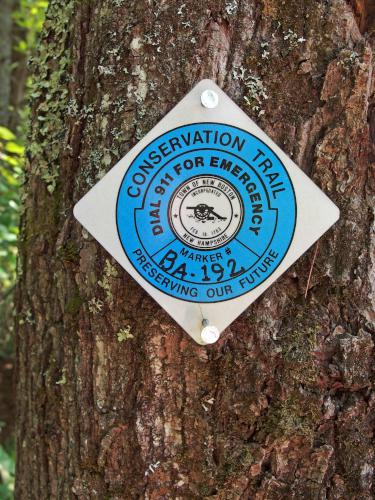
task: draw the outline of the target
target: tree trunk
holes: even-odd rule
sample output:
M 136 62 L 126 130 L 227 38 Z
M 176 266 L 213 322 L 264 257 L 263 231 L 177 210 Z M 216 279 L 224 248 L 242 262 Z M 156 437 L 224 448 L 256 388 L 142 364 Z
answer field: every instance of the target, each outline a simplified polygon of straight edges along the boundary
M 34 65 L 33 114 L 26 178 L 17 303 L 18 456 L 16 498 L 21 499 L 186 499 L 373 498 L 374 432 L 373 351 L 374 315 L 372 307 L 374 267 L 370 234 L 374 184 L 369 165 L 374 162 L 375 116 L 370 14 L 359 31 L 352 4 L 343 0 L 217 0 L 197 1 L 51 0 L 37 61 Z M 224 333 L 219 342 L 211 347 L 197 346 L 74 220 L 72 210 L 74 203 L 202 78 L 213 78 L 300 166 L 341 207 L 341 221 L 320 241 L 311 280 L 307 280 L 315 250 L 308 252 Z M 365 10 L 370 2 L 358 2 Z
M 0 126 L 10 128 L 14 133 L 19 122 L 19 108 L 15 109 L 14 90 L 15 76 L 19 76 L 22 65 L 25 71 L 26 67 L 25 55 L 17 54 L 14 47 L 22 30 L 13 21 L 13 15 L 20 2 L 16 0 L 0 0 L 0 7 Z M 15 404 L 14 397 L 13 375 L 14 367 L 13 344 L 13 328 L 14 318 L 13 289 L 5 287 L 0 281 L 0 444 L 12 449 L 14 430 L 14 408 Z M 25 79 L 21 80 L 17 78 L 17 85 L 19 89 L 18 96 L 24 95 Z M 0 178 L 0 197 L 4 194 L 3 178 Z M 2 145 L 0 145 L 0 165 L 2 162 Z M 5 200 L 0 207 L 0 213 L 6 206 Z M 5 179 L 5 191 L 9 180 Z M 8 217 L 3 217 L 4 222 Z
M 20 0 L 1 0 L 0 5 L 0 79 L 0 125 L 8 128 L 15 132 L 20 120 L 19 112 L 24 102 L 26 86 L 27 70 L 27 55 L 25 51 L 20 51 L 17 47 L 19 41 L 26 38 L 26 30 L 15 22 L 14 17 L 15 12 L 20 8 Z
M 2 0 L 0 4 L 0 41 L 0 83 L 0 124 L 3 126 L 7 126 L 9 120 L 10 112 L 9 105 L 10 107 L 12 60 L 12 47 L 13 43 L 12 34 L 12 15 L 14 4 L 14 0 Z
M 13 20 L 12 33 L 12 51 L 10 93 L 10 105 L 11 113 L 9 117 L 8 126 L 12 131 L 17 131 L 17 127 L 21 124 L 22 126 L 22 119 L 27 120 L 22 115 L 26 105 L 28 68 L 27 67 L 28 58 L 31 51 L 29 45 L 28 49 L 22 50 L 18 48 L 20 41 L 27 41 L 27 37 L 30 35 L 25 27 L 14 21 Z M 21 0 L 13 0 L 13 16 L 21 7 Z

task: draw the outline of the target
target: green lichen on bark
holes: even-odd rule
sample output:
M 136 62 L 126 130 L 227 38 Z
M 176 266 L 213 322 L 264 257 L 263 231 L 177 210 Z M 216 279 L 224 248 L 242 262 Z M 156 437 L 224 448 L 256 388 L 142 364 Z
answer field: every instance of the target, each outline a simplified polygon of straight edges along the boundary
M 65 312 L 72 315 L 77 315 L 83 302 L 83 300 L 81 296 L 80 296 L 78 292 L 76 292 L 76 294 L 70 297 L 66 305 Z
M 262 431 L 275 437 L 288 437 L 299 434 L 309 438 L 313 438 L 315 428 L 318 424 L 321 416 L 320 402 L 315 400 L 313 394 L 309 394 L 309 402 L 306 401 L 306 394 L 295 391 L 276 402 L 270 408 L 265 421 L 262 427 Z
M 57 253 L 58 257 L 65 261 L 76 263 L 79 261 L 79 249 L 74 241 L 67 241 L 58 249 Z
M 307 312 L 304 311 L 296 315 L 290 325 L 285 324 L 283 334 L 281 340 L 282 353 L 285 366 L 285 371 L 286 375 L 295 386 L 299 384 L 312 387 L 316 385 L 317 378 L 319 373 L 316 360 L 314 356 L 314 350 L 317 345 L 317 335 L 320 330 L 319 325 L 307 325 L 312 322 L 307 316 Z
M 118 272 L 115 266 L 112 265 L 109 259 L 106 259 L 103 274 L 102 279 L 98 281 L 98 285 L 104 290 L 105 294 L 105 299 L 108 304 L 111 305 L 113 304 L 112 279 L 118 277 Z
M 71 32 L 74 0 L 52 0 L 49 5 L 37 55 L 31 61 L 32 80 L 31 95 L 34 121 L 33 121 L 29 140 L 30 144 L 27 153 L 32 165 L 31 173 L 40 177 L 45 182 L 50 193 L 54 192 L 58 180 L 60 159 L 65 140 L 65 135 L 67 131 L 66 120 L 66 112 L 68 100 L 71 58 L 71 48 L 69 44 Z
M 122 343 L 121 342 L 134 338 L 134 336 L 131 332 L 131 327 L 128 325 L 119 330 L 116 335 L 117 337 L 118 342 Z

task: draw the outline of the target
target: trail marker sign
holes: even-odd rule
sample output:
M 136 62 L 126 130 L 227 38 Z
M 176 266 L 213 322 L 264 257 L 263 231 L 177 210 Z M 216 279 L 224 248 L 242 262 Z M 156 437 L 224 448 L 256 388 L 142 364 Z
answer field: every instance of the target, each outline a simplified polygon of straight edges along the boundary
M 94 186 L 74 207 L 74 216 L 142 287 L 200 344 L 205 344 L 223 330 L 305 252 L 339 218 L 339 210 L 329 199 L 235 103 L 210 80 L 203 80 Z M 202 338 L 202 321 L 206 328 Z

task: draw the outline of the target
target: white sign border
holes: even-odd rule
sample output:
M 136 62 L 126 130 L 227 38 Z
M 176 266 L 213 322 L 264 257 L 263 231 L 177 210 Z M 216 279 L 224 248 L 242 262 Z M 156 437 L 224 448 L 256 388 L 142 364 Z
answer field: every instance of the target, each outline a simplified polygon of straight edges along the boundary
M 198 344 L 204 344 L 201 338 L 202 320 L 207 320 L 221 332 L 226 328 L 248 307 L 332 226 L 339 219 L 339 209 L 281 149 L 212 81 L 207 79 L 201 81 L 140 141 L 74 206 L 74 216 L 85 228 L 116 260 L 168 313 Z M 225 308 L 221 302 L 198 304 L 174 298 L 153 287 L 136 271 L 126 256 L 118 236 L 116 221 L 116 208 L 117 196 L 125 173 L 136 156 L 154 139 L 174 128 L 199 122 L 216 122 L 241 128 L 256 136 L 274 151 L 284 165 L 291 179 L 295 192 L 297 207 L 297 218 L 294 236 L 286 256 L 274 272 L 262 283 L 253 290 L 237 298 L 225 301 Z M 219 100 L 218 106 L 209 109 L 201 105 L 201 93 L 206 90 L 212 90 L 218 94 Z

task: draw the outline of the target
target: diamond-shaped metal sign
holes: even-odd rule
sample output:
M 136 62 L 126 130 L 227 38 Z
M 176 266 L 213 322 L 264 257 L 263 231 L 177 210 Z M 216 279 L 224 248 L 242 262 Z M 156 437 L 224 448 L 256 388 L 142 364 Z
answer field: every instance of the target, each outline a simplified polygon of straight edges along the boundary
M 203 80 L 130 151 L 75 205 L 74 214 L 78 220 L 118 262 L 186 331 L 197 343 L 204 344 L 201 334 L 203 324 L 214 325 L 221 332 L 307 250 L 339 218 L 339 210 L 329 199 L 233 101 L 210 80 Z

